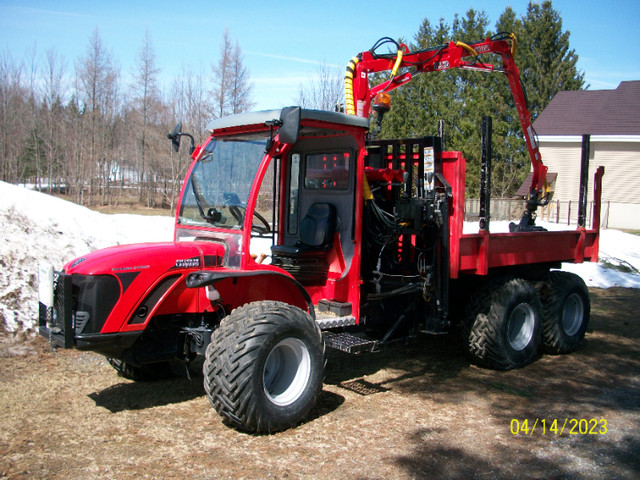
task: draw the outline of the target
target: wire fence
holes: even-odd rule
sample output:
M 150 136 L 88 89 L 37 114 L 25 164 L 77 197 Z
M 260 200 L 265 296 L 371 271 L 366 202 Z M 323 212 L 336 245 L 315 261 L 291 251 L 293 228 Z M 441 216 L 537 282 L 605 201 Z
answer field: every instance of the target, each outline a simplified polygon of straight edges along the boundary
M 562 201 L 554 200 L 544 207 L 538 208 L 537 215 L 537 220 L 553 223 L 571 225 L 576 225 L 578 216 L 578 201 Z M 525 208 L 525 202 L 520 199 L 496 199 L 492 198 L 490 208 L 491 221 L 516 221 L 520 219 Z M 480 204 L 480 199 L 465 199 L 465 221 L 477 221 L 479 218 Z M 609 210 L 606 205 L 603 205 L 601 219 L 601 228 L 608 228 L 608 214 Z M 593 217 L 593 201 L 589 201 L 587 205 L 586 225 L 591 226 Z

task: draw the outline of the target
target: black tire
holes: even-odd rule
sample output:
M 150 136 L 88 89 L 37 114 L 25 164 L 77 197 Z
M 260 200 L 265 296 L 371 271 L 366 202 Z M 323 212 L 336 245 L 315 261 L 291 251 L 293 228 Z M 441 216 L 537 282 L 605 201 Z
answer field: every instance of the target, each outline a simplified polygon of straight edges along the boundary
M 150 381 L 164 379 L 173 377 L 175 375 L 169 362 L 160 362 L 151 364 L 147 364 L 139 366 L 134 366 L 122 360 L 108 357 L 107 358 L 108 363 L 117 371 L 118 375 L 131 380 L 138 381 Z
M 568 272 L 554 271 L 548 274 L 542 284 L 541 293 L 544 312 L 544 317 L 542 337 L 542 348 L 544 352 L 554 354 L 563 354 L 573 352 L 578 348 L 584 337 L 588 326 L 590 315 L 590 298 L 587 286 L 579 276 Z
M 536 356 L 541 339 L 543 312 L 541 302 L 534 287 L 528 282 L 522 279 L 501 279 L 488 282 L 473 294 L 467 309 L 466 316 L 463 326 L 463 337 L 466 349 L 472 361 L 482 366 L 499 370 L 506 370 L 522 367 L 530 363 Z
M 315 403 L 322 388 L 324 372 L 324 342 L 320 329 L 310 315 L 298 308 L 281 302 L 265 301 L 251 303 L 236 309 L 224 319 L 214 333 L 207 349 L 203 368 L 205 389 L 212 405 L 227 423 L 241 430 L 258 433 L 272 433 L 294 426 L 304 419 Z

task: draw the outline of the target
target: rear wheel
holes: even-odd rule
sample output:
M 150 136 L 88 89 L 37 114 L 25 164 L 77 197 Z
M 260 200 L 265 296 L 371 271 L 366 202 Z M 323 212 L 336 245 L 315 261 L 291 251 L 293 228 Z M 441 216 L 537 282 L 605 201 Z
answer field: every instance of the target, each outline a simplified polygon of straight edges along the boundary
M 555 354 L 562 354 L 574 351 L 578 348 L 585 335 L 590 315 L 590 299 L 588 289 L 581 277 L 568 272 L 554 271 L 549 273 L 542 284 L 541 295 L 543 300 L 544 316 L 542 339 L 544 352 Z
M 525 366 L 535 358 L 540 342 L 543 316 L 541 302 L 533 286 L 523 279 L 503 279 L 488 282 L 474 294 L 467 309 L 466 318 L 463 328 L 463 337 L 466 348 L 472 360 L 479 365 L 500 370 L 506 370 Z
M 261 433 L 270 433 L 294 426 L 306 416 L 315 403 L 321 390 L 324 370 L 324 342 L 319 328 L 310 316 L 299 308 L 280 302 L 265 301 L 252 303 L 234 310 L 229 316 L 224 318 L 215 332 L 207 349 L 203 368 L 205 389 L 212 405 L 227 423 L 246 431 Z

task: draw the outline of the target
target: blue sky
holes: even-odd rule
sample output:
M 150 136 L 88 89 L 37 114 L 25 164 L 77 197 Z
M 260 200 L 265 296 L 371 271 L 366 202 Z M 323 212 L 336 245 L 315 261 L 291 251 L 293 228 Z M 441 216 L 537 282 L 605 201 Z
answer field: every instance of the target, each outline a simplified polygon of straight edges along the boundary
M 174 2 L 135 0 L 124 1 L 76 0 L 36 1 L 0 0 L 0 56 L 9 53 L 14 60 L 25 58 L 25 52 L 34 47 L 41 57 L 46 50 L 53 48 L 66 59 L 68 75 L 72 73 L 74 62 L 86 52 L 92 31 L 97 27 L 104 44 L 119 64 L 124 81 L 131 73 L 146 27 L 151 36 L 163 85 L 168 88 L 174 76 L 180 73 L 182 65 L 209 72 L 211 63 L 217 61 L 223 32 L 227 27 L 232 38 L 240 43 L 254 86 L 256 108 L 277 108 L 294 102 L 301 84 L 309 79 L 321 63 L 334 66 L 341 71 L 353 55 L 368 49 L 382 36 L 413 38 L 424 17 L 436 24 L 441 17 L 450 24 L 456 12 L 462 15 L 471 7 L 486 11 L 492 27 L 506 6 L 511 6 L 519 16 L 525 14 L 528 2 L 516 0 L 486 0 L 480 3 L 469 1 L 449 2 L 425 0 L 378 1 L 325 0 L 314 2 L 283 0 L 272 2 L 250 0 Z M 623 80 L 640 80 L 640 56 L 637 51 L 640 35 L 640 1 L 624 0 L 609 2 L 590 0 L 553 0 L 553 6 L 562 16 L 564 29 L 571 32 L 571 45 L 579 56 L 579 66 L 592 89 L 614 88 Z

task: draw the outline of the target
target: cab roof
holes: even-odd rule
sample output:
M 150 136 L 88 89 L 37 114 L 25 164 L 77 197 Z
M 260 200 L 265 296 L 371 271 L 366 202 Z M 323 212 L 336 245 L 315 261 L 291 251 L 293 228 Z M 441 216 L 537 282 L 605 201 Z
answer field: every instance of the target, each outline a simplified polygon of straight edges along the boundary
M 263 125 L 270 121 L 277 120 L 281 118 L 282 109 L 276 109 L 251 112 L 247 112 L 216 119 L 209 123 L 207 130 L 212 133 L 222 133 L 227 129 L 234 129 L 240 127 L 254 125 Z M 369 119 L 342 113 L 321 110 L 305 109 L 301 109 L 301 122 L 304 123 L 304 120 L 313 120 L 352 127 L 369 128 Z

